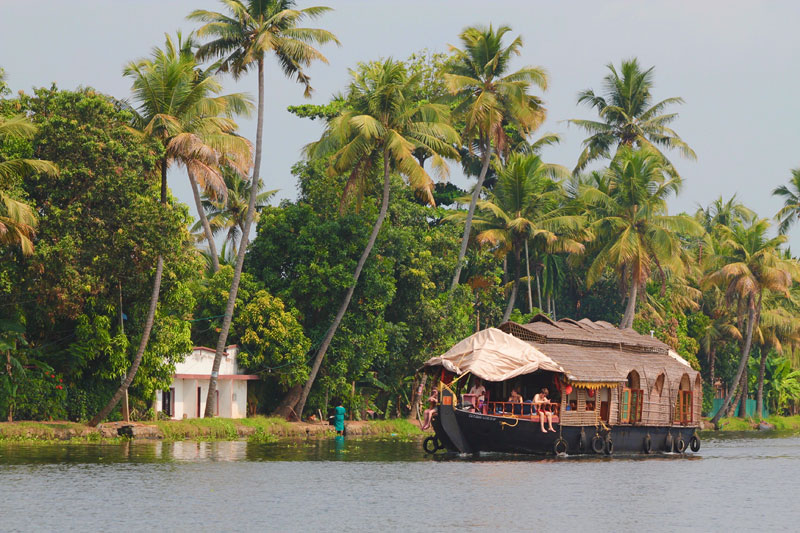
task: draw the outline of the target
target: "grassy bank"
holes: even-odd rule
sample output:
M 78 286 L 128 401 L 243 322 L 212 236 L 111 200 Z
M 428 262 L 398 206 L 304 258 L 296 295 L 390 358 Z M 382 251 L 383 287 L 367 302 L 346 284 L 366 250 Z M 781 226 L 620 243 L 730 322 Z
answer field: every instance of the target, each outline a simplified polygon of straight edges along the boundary
M 783 416 L 774 415 L 764 419 L 748 418 L 724 418 L 720 420 L 720 431 L 753 431 L 757 430 L 760 422 L 762 421 L 774 426 L 775 430 L 788 431 L 796 431 L 800 432 L 800 415 L 787 417 Z
M 323 438 L 335 435 L 332 426 L 325 424 L 293 423 L 274 417 L 255 417 L 244 419 L 227 419 L 223 418 L 158 421 L 133 424 L 132 434 L 134 440 L 145 439 L 158 439 L 167 441 L 188 440 L 206 441 L 211 440 L 247 440 L 253 442 L 273 442 L 282 439 L 313 438 Z M 94 428 L 78 423 L 57 421 L 47 422 L 24 422 L 0 423 L 0 443 L 26 442 L 35 443 L 68 442 L 80 443 L 93 442 L 116 443 L 129 438 L 118 435 L 118 429 L 126 425 L 120 422 L 104 424 Z M 415 424 L 403 419 L 369 421 L 346 422 L 347 432 L 350 437 L 381 438 L 412 438 L 423 434 Z

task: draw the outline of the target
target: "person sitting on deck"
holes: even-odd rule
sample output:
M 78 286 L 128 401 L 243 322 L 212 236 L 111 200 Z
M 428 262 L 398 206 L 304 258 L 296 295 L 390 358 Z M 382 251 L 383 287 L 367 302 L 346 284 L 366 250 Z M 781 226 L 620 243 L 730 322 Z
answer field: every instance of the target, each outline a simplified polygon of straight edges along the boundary
M 476 404 L 474 406 L 475 409 L 480 410 L 483 406 L 485 399 L 486 390 L 483 384 L 481 379 L 476 377 L 474 382 L 472 386 L 469 391 L 469 394 L 475 395 L 475 400 Z
M 515 404 L 523 404 L 523 398 L 519 391 L 521 387 L 517 386 L 512 389 L 508 402 Z M 512 408 L 512 414 L 518 415 L 522 413 L 522 405 L 513 405 Z
M 429 408 L 424 411 L 424 415 L 423 417 L 424 421 L 420 428 L 424 431 L 431 427 L 431 422 L 437 406 L 438 402 L 438 390 L 434 389 L 428 399 L 429 404 Z
M 548 430 L 554 433 L 555 431 L 552 425 L 552 412 L 548 409 L 544 409 L 545 405 L 549 407 L 551 403 L 547 396 L 549 392 L 548 388 L 543 388 L 540 392 L 534 396 L 533 402 L 539 415 L 540 426 L 542 432 L 547 432 L 544 425 L 545 416 L 547 417 L 548 425 Z

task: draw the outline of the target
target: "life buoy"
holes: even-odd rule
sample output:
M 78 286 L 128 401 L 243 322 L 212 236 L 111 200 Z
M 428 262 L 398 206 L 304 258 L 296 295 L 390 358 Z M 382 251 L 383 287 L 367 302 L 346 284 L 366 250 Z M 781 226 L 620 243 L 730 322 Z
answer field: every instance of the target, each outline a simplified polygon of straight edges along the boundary
M 554 448 L 554 452 L 558 455 L 566 455 L 568 448 L 568 443 L 564 438 L 560 437 L 555 441 Z
M 609 455 L 613 454 L 614 447 L 612 439 L 611 440 L 610 436 L 606 439 L 605 444 L 605 455 Z
M 605 446 L 604 440 L 599 434 L 593 437 L 591 443 L 592 450 L 597 454 L 603 453 Z
M 683 438 L 678 438 L 678 439 L 675 446 L 676 446 L 676 451 L 681 454 L 685 452 L 686 448 L 686 443 Z
M 696 436 L 698 435 L 694 435 L 690 438 L 689 445 L 690 449 L 694 452 L 700 451 L 699 450 L 701 445 L 699 437 Z
M 423 441 L 423 449 L 426 453 L 430 454 L 434 454 L 440 447 L 440 441 L 434 436 L 428 436 Z
M 644 439 L 643 444 L 643 450 L 645 454 L 650 454 L 652 451 L 652 445 L 651 438 L 649 434 L 647 434 Z

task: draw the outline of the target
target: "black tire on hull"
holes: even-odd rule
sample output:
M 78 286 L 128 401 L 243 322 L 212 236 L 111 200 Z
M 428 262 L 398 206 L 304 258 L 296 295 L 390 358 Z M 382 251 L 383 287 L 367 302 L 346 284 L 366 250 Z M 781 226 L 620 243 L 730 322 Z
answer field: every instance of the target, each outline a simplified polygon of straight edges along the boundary
M 665 452 L 672 453 L 674 450 L 674 440 L 671 434 L 668 433 L 665 442 Z
M 601 436 L 598 434 L 593 437 L 591 443 L 592 450 L 597 454 L 603 453 L 605 448 L 605 444 Z
M 614 446 L 613 441 L 610 437 L 606 439 L 605 444 L 604 450 L 606 455 L 612 455 L 614 451 Z
M 568 445 L 566 440 L 561 437 L 559 437 L 554 444 L 553 449 L 556 455 L 566 455 L 568 449 Z
M 694 452 L 698 452 L 700 448 L 701 445 L 699 437 L 696 436 L 698 435 L 694 435 L 690 438 L 689 445 L 690 449 Z
M 433 454 L 437 451 L 443 448 L 441 441 L 435 436 L 428 436 L 423 441 L 423 450 L 429 454 Z
M 650 454 L 652 451 L 652 443 L 651 438 L 649 434 L 647 434 L 644 439 L 643 444 L 643 450 L 645 454 Z
M 675 448 L 677 452 L 683 454 L 686 450 L 687 444 L 683 438 L 679 438 L 676 443 Z

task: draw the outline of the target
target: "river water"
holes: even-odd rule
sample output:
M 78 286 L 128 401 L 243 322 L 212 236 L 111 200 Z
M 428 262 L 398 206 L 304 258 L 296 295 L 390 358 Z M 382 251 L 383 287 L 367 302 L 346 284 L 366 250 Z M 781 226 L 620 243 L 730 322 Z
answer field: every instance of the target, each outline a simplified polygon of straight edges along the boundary
M 119 445 L 0 445 L 0 531 L 239 531 L 426 531 L 443 530 L 506 531 L 800 531 L 800 437 L 767 438 L 746 437 L 705 440 L 697 456 L 537 459 L 499 455 L 425 457 L 419 441 L 334 439 L 266 444 L 239 442 L 130 443 Z

